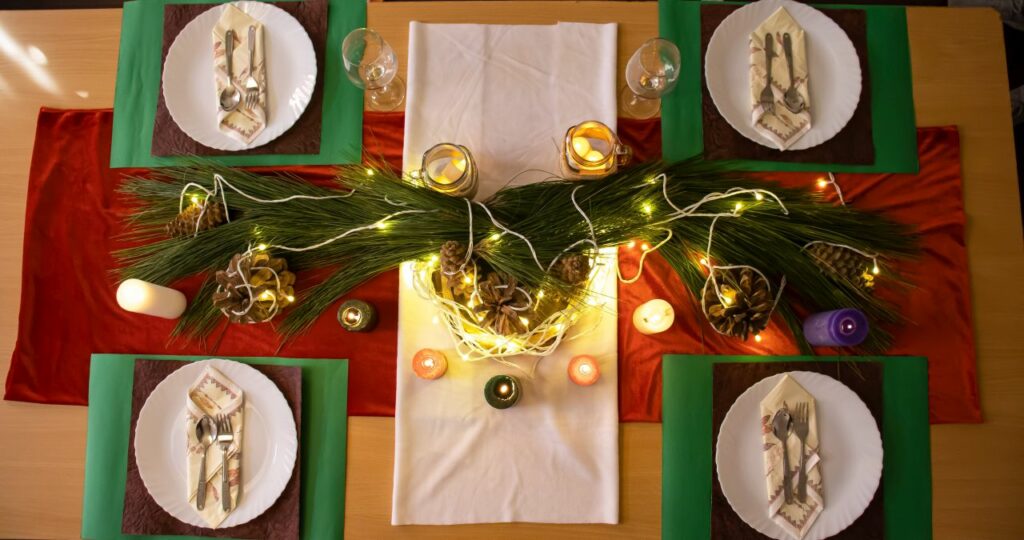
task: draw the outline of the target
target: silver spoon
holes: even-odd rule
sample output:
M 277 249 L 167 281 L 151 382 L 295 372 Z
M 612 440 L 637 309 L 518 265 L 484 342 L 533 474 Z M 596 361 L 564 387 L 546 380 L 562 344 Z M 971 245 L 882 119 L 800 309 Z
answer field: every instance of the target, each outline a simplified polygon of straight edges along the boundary
M 228 79 L 228 86 L 223 89 L 219 96 L 219 104 L 221 109 L 225 112 L 230 112 L 237 108 L 241 98 L 240 93 L 234 86 L 232 65 L 234 48 L 234 31 L 230 29 L 225 32 L 225 40 L 226 67 Z
M 803 97 L 798 91 L 794 79 L 793 55 L 791 39 L 789 33 L 783 33 L 783 50 L 787 61 L 790 84 L 789 88 L 784 93 L 783 100 L 785 107 L 795 114 L 800 113 L 805 107 L 805 103 Z
M 200 464 L 197 486 L 196 506 L 198 510 L 203 510 L 205 505 L 206 491 L 206 471 L 207 451 L 216 439 L 217 435 L 217 427 L 210 416 L 204 415 L 196 425 L 196 436 L 198 440 L 203 447 L 203 452 Z
M 783 453 L 783 481 L 784 495 L 786 503 L 792 503 L 793 499 L 790 468 L 787 443 L 792 419 L 787 408 L 783 407 L 777 411 L 772 420 L 773 435 L 781 442 Z

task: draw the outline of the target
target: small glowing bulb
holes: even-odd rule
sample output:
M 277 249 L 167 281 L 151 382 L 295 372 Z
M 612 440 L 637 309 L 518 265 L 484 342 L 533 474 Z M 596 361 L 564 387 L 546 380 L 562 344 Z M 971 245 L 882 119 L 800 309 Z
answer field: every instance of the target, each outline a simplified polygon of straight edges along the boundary
M 538 300 L 544 298 L 545 294 L 543 290 L 537 292 L 536 296 Z
M 257 245 L 256 249 L 260 251 L 265 251 L 267 248 L 267 246 L 268 245 L 260 243 L 262 244 Z
M 760 192 L 755 192 L 755 199 L 758 201 L 762 201 L 764 197 Z
M 657 176 L 651 176 L 646 179 L 645 182 L 649 184 L 655 184 L 659 181 Z
M 199 196 L 197 195 L 192 195 L 191 198 L 191 202 L 196 205 L 200 204 L 199 203 Z
M 373 176 L 375 175 L 375 171 L 373 169 L 369 168 L 367 168 L 366 171 L 367 176 Z
M 880 269 L 877 264 L 874 264 L 873 268 L 871 270 L 872 274 L 877 275 L 880 273 Z
M 645 242 L 641 244 L 641 249 L 644 251 L 649 251 L 651 247 L 648 243 Z
M 295 296 L 289 295 L 285 297 L 288 301 L 289 303 L 294 302 L 295 298 L 293 297 Z
M 423 366 L 427 368 L 432 368 L 435 366 L 435 362 L 431 357 L 423 361 Z
M 520 317 L 519 319 L 521 323 L 525 326 L 528 326 L 529 324 L 529 320 L 525 317 Z
M 636 242 L 634 239 L 627 244 L 628 249 L 632 249 L 636 247 Z
M 817 185 L 820 189 L 824 189 L 828 184 L 828 181 L 824 178 L 819 178 L 817 181 Z
M 437 264 L 439 260 L 439 256 L 437 254 L 431 255 L 428 260 L 428 264 L 432 266 Z
M 463 283 L 467 285 L 469 285 L 473 283 L 472 277 L 469 275 L 465 275 L 463 279 Z
M 730 288 L 723 286 L 721 289 L 721 300 L 724 306 L 729 306 L 736 302 L 735 301 L 736 292 Z
M 501 237 L 502 236 L 498 233 L 493 233 L 489 238 L 489 240 L 494 241 L 498 241 Z
M 263 292 L 259 295 L 259 300 L 269 301 L 274 299 L 274 295 L 271 291 L 267 290 Z
M 506 384 L 501 384 L 498 389 L 500 394 L 505 395 L 509 394 L 509 386 Z
M 586 375 L 592 372 L 593 368 L 587 363 L 583 363 L 579 365 L 578 370 L 580 373 Z
M 755 334 L 754 338 L 755 342 L 759 343 L 763 341 L 762 340 L 763 338 L 759 335 L 761 334 Z
M 701 257 L 699 263 L 704 266 L 708 266 L 709 262 L 707 258 Z
M 734 211 L 738 213 L 741 209 L 742 211 L 743 206 L 742 202 L 737 202 L 734 207 Z
M 644 202 L 641 208 L 643 212 L 644 213 L 648 215 L 652 214 L 654 209 L 652 204 L 648 202 Z
M 387 225 L 385 224 L 387 223 L 382 221 L 377 223 L 376 226 L 377 229 L 385 229 Z

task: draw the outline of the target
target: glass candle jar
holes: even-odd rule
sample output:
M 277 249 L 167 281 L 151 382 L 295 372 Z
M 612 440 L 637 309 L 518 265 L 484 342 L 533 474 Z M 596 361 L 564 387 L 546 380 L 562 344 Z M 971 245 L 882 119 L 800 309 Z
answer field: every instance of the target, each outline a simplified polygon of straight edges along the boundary
M 347 330 L 355 332 L 362 332 L 371 330 L 375 324 L 377 319 L 376 311 L 373 306 L 364 301 L 358 300 L 349 300 L 340 305 L 337 317 L 341 326 Z
M 615 172 L 618 167 L 628 163 L 632 155 L 631 149 L 627 146 L 623 145 L 613 131 L 606 125 L 597 121 L 587 121 L 569 128 L 562 145 L 561 160 L 562 173 L 568 178 L 577 179 L 598 179 Z
M 484 395 L 486 400 L 489 405 L 497 409 L 504 409 L 514 406 L 519 399 L 521 394 L 521 386 L 519 381 L 516 377 L 509 375 L 496 375 L 488 380 L 484 389 Z
M 427 150 L 424 154 L 422 162 L 422 168 L 414 173 L 414 177 L 418 177 L 429 187 L 439 192 L 456 197 L 471 198 L 476 195 L 478 188 L 478 175 L 472 155 L 466 147 L 449 143 L 441 143 Z

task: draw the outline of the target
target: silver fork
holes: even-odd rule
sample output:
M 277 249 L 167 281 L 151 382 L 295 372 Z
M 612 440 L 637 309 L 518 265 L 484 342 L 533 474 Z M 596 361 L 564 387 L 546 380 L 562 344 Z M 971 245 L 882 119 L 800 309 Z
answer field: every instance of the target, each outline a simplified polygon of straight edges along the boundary
M 255 25 L 250 25 L 248 32 L 248 45 L 249 65 L 248 76 L 245 82 L 245 106 L 251 109 L 258 105 L 260 94 L 260 86 L 254 76 L 254 63 L 255 49 L 256 29 Z
M 795 434 L 800 441 L 800 460 L 798 482 L 798 492 L 797 497 L 800 502 L 806 502 L 807 496 L 807 473 L 805 461 L 806 461 L 806 439 L 809 433 L 809 405 L 805 402 L 796 404 L 794 418 L 793 429 Z
M 765 51 L 767 78 L 767 83 L 759 98 L 759 104 L 769 113 L 774 113 L 774 95 L 772 89 L 772 59 L 775 55 L 774 48 L 774 41 L 771 33 L 765 34 Z
M 231 511 L 231 499 L 229 483 L 228 464 L 228 450 L 234 439 L 230 417 L 222 414 L 218 414 L 216 419 L 217 425 L 217 441 L 222 453 L 222 480 L 221 491 L 222 509 L 226 511 Z

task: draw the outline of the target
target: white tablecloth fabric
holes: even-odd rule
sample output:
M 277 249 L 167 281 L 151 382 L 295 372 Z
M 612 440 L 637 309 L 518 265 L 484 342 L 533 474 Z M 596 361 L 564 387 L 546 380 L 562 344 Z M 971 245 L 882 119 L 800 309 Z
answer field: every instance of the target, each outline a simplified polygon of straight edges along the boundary
M 480 187 L 476 199 L 483 200 L 515 179 L 514 184 L 534 183 L 558 172 L 558 148 L 568 128 L 585 120 L 598 120 L 616 130 L 616 24 L 559 23 L 555 25 L 504 25 L 428 24 L 412 22 L 410 26 L 407 103 L 403 158 L 406 170 L 419 169 L 424 152 L 436 143 L 449 142 L 468 146 L 480 170 Z
M 604 306 L 590 311 L 570 332 L 583 332 L 582 337 L 564 342 L 553 354 L 540 360 L 533 377 L 491 360 L 464 362 L 455 353 L 449 331 L 434 321 L 435 307 L 413 290 L 411 266 L 405 264 L 400 278 L 393 524 L 445 524 L 497 522 L 618 523 L 619 508 L 616 293 L 617 285 L 613 269 L 597 287 Z M 479 163 L 482 183 L 478 198 L 485 198 L 518 172 L 535 167 L 557 172 L 557 143 L 570 125 L 591 118 L 615 126 L 615 25 L 562 24 L 545 26 L 436 25 L 410 24 L 410 57 L 405 156 L 406 170 L 417 167 L 424 150 L 441 141 L 468 145 Z M 519 376 L 524 392 L 517 406 L 502 411 L 488 407 L 482 391 L 490 376 L 504 373 Z M 447 375 L 435 381 L 419 380 L 411 370 L 411 357 L 421 348 L 443 349 L 450 359 Z M 597 357 L 602 374 L 595 386 L 579 387 L 567 378 L 567 363 L 578 353 Z M 527 370 L 536 358 L 522 357 L 516 361 Z M 519 183 L 543 180 L 545 174 L 522 177 Z

